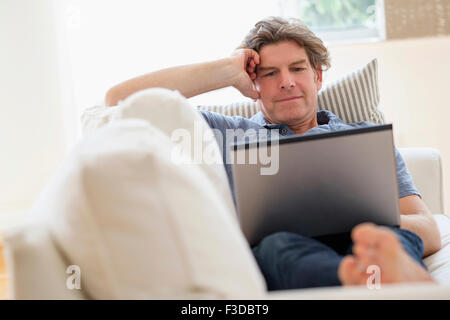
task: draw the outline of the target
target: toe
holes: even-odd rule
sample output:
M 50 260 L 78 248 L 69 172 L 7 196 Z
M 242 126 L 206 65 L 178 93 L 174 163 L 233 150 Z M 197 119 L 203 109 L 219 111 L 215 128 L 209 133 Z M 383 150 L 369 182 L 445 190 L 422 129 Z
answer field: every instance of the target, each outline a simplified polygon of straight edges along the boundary
M 349 255 L 344 257 L 339 265 L 338 274 L 340 280 L 343 285 L 358 285 L 362 284 L 363 280 L 363 275 L 361 272 L 358 261 L 354 256 Z
M 377 231 L 378 232 L 376 241 L 378 246 L 381 248 L 389 249 L 393 249 L 397 250 L 401 245 L 401 244 L 396 234 L 391 230 L 385 227 L 379 227 Z
M 351 237 L 354 243 L 360 243 L 366 245 L 374 245 L 374 244 L 376 237 L 377 226 L 375 224 L 371 223 L 362 223 L 353 228 L 352 232 Z

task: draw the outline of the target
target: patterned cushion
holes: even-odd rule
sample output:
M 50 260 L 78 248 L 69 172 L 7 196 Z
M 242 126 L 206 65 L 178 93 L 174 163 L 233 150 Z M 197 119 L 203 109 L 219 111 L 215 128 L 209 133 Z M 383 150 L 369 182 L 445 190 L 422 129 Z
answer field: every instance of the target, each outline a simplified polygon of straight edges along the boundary
M 367 121 L 379 124 L 385 123 L 384 117 L 379 108 L 379 97 L 377 67 L 377 60 L 375 59 L 361 68 L 329 84 L 320 91 L 318 97 L 319 110 L 328 109 L 344 121 L 348 123 Z M 231 116 L 241 116 L 249 118 L 259 111 L 257 104 L 250 100 L 248 101 L 238 102 L 226 105 L 198 106 L 198 110 L 206 110 L 220 113 Z

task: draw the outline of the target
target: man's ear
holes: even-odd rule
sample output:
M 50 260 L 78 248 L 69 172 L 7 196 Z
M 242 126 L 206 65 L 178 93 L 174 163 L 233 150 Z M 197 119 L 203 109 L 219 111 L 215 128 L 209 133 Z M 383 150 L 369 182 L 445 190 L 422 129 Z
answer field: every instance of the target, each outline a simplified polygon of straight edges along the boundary
M 317 90 L 318 92 L 322 87 L 322 73 L 323 71 L 319 68 L 317 68 L 315 74 L 315 78 Z
M 259 94 L 260 89 L 259 84 L 256 83 L 256 79 L 254 79 L 252 80 L 253 86 L 253 87 Z M 259 100 L 257 99 L 251 99 L 255 102 L 256 102 Z

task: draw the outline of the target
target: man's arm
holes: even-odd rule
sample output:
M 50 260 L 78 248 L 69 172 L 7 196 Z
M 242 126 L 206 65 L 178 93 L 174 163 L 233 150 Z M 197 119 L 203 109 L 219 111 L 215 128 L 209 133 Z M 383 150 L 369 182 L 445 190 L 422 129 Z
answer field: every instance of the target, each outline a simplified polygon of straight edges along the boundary
M 411 231 L 418 235 L 422 239 L 424 246 L 424 257 L 428 256 L 440 250 L 441 246 L 440 232 L 434 219 L 431 213 L 426 205 L 420 197 L 416 195 L 411 195 L 399 199 L 399 203 L 401 218 L 401 223 L 400 227 Z
M 184 97 L 189 98 L 207 92 L 230 86 L 234 86 L 237 89 L 244 95 L 254 99 L 258 98 L 259 94 L 255 89 L 252 80 L 256 77 L 255 72 L 255 67 L 259 62 L 259 55 L 255 51 L 248 49 L 241 49 L 234 52 L 231 57 L 209 62 L 175 67 L 161 70 L 143 75 L 126 81 L 115 86 L 108 90 L 105 99 L 106 106 L 113 106 L 117 105 L 119 101 L 138 91 L 149 88 L 157 87 L 178 90 Z

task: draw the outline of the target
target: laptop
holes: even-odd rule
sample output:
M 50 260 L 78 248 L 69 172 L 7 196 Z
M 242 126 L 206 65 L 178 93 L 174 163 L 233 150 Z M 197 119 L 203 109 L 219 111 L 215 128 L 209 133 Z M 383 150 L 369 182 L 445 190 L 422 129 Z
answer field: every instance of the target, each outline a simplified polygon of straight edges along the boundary
M 398 204 L 398 188 L 392 125 L 388 124 L 321 134 L 283 137 L 263 142 L 238 142 L 231 145 L 232 166 L 237 208 L 241 228 L 250 245 L 255 245 L 268 235 L 281 231 L 292 232 L 311 237 L 348 233 L 357 225 L 364 222 L 371 222 L 379 225 L 400 226 L 400 216 Z

